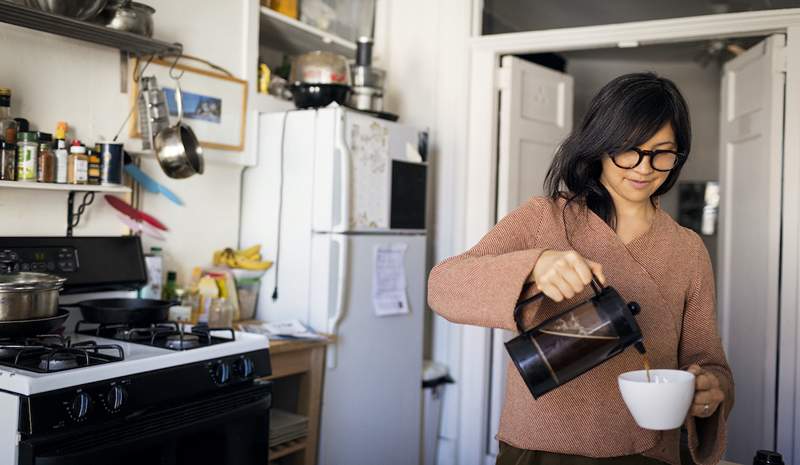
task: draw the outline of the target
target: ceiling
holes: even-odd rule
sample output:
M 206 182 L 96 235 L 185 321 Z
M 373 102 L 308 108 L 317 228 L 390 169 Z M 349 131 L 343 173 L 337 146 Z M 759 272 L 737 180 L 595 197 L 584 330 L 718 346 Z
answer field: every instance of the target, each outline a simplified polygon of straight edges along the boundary
M 644 0 L 561 0 L 557 1 L 529 0 L 484 0 L 483 34 L 491 34 L 606 24 L 722 13 L 800 7 L 800 0 L 672 0 L 666 1 Z

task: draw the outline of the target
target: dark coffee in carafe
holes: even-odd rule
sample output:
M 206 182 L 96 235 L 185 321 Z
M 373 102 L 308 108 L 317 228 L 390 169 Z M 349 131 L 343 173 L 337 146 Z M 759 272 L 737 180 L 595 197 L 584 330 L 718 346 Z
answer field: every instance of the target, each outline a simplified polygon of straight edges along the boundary
M 522 318 L 525 308 L 536 300 L 542 298 L 542 294 L 520 301 L 515 308 L 514 317 L 520 334 L 506 343 L 506 350 L 535 399 L 539 397 L 620 353 L 633 344 L 641 354 L 645 353 L 641 331 L 634 317 L 641 310 L 636 302 L 626 303 L 614 288 L 601 286 L 593 279 L 592 284 L 595 294 L 591 299 L 576 305 L 528 330 L 524 328 Z

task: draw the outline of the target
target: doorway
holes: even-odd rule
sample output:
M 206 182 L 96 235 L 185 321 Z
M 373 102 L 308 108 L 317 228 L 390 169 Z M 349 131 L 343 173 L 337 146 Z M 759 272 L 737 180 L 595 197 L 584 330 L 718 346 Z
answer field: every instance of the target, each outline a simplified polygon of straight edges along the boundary
M 520 162 L 503 161 L 503 145 L 519 147 L 512 130 L 510 136 L 514 144 L 508 144 L 509 131 L 503 124 L 503 86 L 519 85 L 509 81 L 509 72 L 501 70 L 492 80 L 478 70 L 479 66 L 493 63 L 513 66 L 513 61 L 502 51 L 527 52 L 559 51 L 572 65 L 565 70 L 571 81 L 573 118 L 559 129 L 569 132 L 573 121 L 579 121 L 588 100 L 600 87 L 613 77 L 631 71 L 652 70 L 675 81 L 689 100 L 695 134 L 692 153 L 695 158 L 683 169 L 682 178 L 684 182 L 698 184 L 728 176 L 747 169 L 754 170 L 756 165 L 747 165 L 748 158 L 737 154 L 744 145 L 731 131 L 746 129 L 743 121 L 733 122 L 720 132 L 720 114 L 725 112 L 734 119 L 751 116 L 759 110 L 751 106 L 749 111 L 743 111 L 749 96 L 739 87 L 734 109 L 729 101 L 726 107 L 721 97 L 723 86 L 727 86 L 727 96 L 738 91 L 731 79 L 723 80 L 722 75 L 734 76 L 739 83 L 747 80 L 746 73 L 735 73 L 759 53 L 754 52 L 726 73 L 712 63 L 699 63 L 699 57 L 712 39 L 740 37 L 735 56 L 764 42 L 764 28 L 759 34 L 731 26 L 727 33 L 724 26 L 730 15 L 719 15 L 705 18 L 708 24 L 696 23 L 678 35 L 674 28 L 683 27 L 699 18 L 660 21 L 595 28 L 564 30 L 564 35 L 553 31 L 509 35 L 502 40 L 492 39 L 474 41 L 473 53 L 470 131 L 471 162 L 485 144 L 494 140 L 501 153 L 492 162 L 492 172 L 497 180 L 495 186 L 490 179 L 485 187 L 495 187 L 497 203 L 484 205 L 493 215 L 489 218 L 467 214 L 468 236 L 477 235 L 482 221 L 493 222 L 521 199 L 540 193 L 541 183 L 531 185 L 537 190 L 526 192 L 519 189 L 520 182 L 510 190 L 514 195 L 508 195 L 504 171 L 509 165 L 520 166 Z M 782 153 L 796 152 L 800 147 L 788 136 L 784 138 L 782 121 L 776 139 L 780 151 L 775 164 L 778 176 L 775 183 L 775 171 L 761 172 L 768 187 L 759 195 L 778 212 L 777 216 L 764 215 L 763 219 L 769 226 L 754 229 L 750 234 L 769 236 L 763 264 L 771 276 L 763 285 L 764 292 L 749 303 L 769 310 L 760 316 L 770 321 L 755 332 L 761 331 L 769 347 L 758 355 L 762 365 L 771 365 L 773 372 L 748 371 L 753 360 L 744 355 L 739 372 L 772 380 L 753 390 L 761 417 L 758 433 L 753 433 L 752 420 L 748 432 L 741 437 L 753 441 L 735 442 L 740 450 L 728 449 L 739 462 L 751 460 L 754 443 L 760 447 L 777 448 L 791 461 L 797 441 L 792 427 L 798 412 L 796 408 L 798 395 L 792 380 L 790 390 L 787 376 L 795 373 L 797 361 L 792 352 L 787 354 L 792 360 L 781 359 L 778 371 L 777 349 L 793 348 L 786 333 L 779 339 L 776 331 L 791 331 L 796 317 L 796 301 L 778 289 L 778 279 L 783 277 L 785 283 L 796 283 L 797 275 L 791 268 L 796 266 L 797 258 L 794 246 L 787 247 L 786 222 L 796 224 L 797 214 L 781 211 L 781 204 L 797 194 L 786 182 L 781 185 L 780 176 L 789 174 L 785 169 L 794 162 L 782 159 Z M 501 341 L 509 336 L 496 332 L 488 337 L 484 367 L 489 373 L 482 378 L 488 384 L 482 392 L 477 388 L 465 395 L 466 399 L 485 401 L 484 417 L 486 421 L 480 443 L 484 448 L 482 463 L 492 463 L 497 446 L 493 439 L 503 395 L 504 352 Z M 742 262 L 718 261 L 718 273 L 724 276 L 722 288 L 730 297 L 743 273 L 729 270 L 742 270 Z M 493 102 L 498 109 L 495 128 L 477 135 L 471 132 L 479 129 L 477 113 L 486 107 L 475 108 L 476 101 Z M 747 226 L 747 218 L 742 215 L 728 215 L 716 223 L 728 227 L 728 244 L 743 240 L 745 236 L 729 234 L 733 227 Z M 662 208 L 677 216 L 683 202 L 678 198 L 681 191 L 677 188 L 672 197 L 663 199 Z M 729 340 L 734 335 L 738 336 L 745 319 L 739 317 L 740 310 L 735 315 L 740 321 L 734 324 L 727 322 Z M 704 238 L 709 249 L 717 250 L 720 233 L 718 230 Z M 723 198 L 723 207 L 747 200 L 747 196 L 728 194 L 727 204 Z M 663 37 L 645 46 L 634 37 L 647 35 Z M 499 95 L 493 96 L 480 87 L 491 81 L 492 88 L 501 88 Z M 795 81 L 786 80 L 787 97 L 792 97 L 790 89 L 799 84 Z M 469 205 L 480 204 L 482 200 L 478 189 Z M 788 28 L 776 20 L 775 32 L 786 32 Z M 791 10 L 796 16 L 784 19 L 789 23 L 798 21 L 797 10 Z M 779 63 L 784 58 L 781 52 L 771 58 Z M 739 403 L 752 404 L 754 399 L 739 398 Z M 793 244 L 797 239 L 795 232 L 787 243 Z M 784 92 L 784 81 L 774 83 Z M 708 35 L 718 25 L 718 35 Z M 740 423 L 745 424 L 749 418 L 745 413 Z M 473 380 L 481 379 L 480 374 L 473 372 Z M 627 49 L 617 47 L 622 45 L 640 47 Z M 762 136 L 770 137 L 770 130 L 766 129 Z M 787 259 L 795 264 L 787 267 Z M 731 306 L 722 301 L 720 307 Z M 720 161 L 720 152 L 727 161 Z M 582 47 L 575 42 L 579 36 Z M 563 102 L 552 107 L 565 106 Z M 598 50 L 605 43 L 607 48 Z M 763 408 L 770 411 L 764 415 Z M 730 347 L 726 345 L 730 358 Z

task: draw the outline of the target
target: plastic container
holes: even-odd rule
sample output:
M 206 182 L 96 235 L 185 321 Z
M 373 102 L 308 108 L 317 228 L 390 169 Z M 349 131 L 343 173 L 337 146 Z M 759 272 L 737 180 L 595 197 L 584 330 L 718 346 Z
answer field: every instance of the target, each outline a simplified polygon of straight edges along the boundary
M 250 320 L 255 318 L 256 311 L 257 307 L 258 297 L 261 282 L 260 278 L 236 278 L 236 286 L 239 303 L 239 316 L 240 320 Z
M 453 382 L 445 365 L 428 360 L 423 362 L 423 378 L 422 382 L 423 394 L 423 465 L 435 465 L 443 402 L 444 386 Z

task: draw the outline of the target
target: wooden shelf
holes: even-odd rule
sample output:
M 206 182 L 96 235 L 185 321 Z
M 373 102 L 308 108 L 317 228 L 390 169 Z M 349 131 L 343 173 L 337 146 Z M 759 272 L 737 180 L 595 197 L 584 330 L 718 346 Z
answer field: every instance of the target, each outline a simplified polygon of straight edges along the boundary
M 182 45 L 178 43 L 169 43 L 149 38 L 141 35 L 119 31 L 100 25 L 67 17 L 49 13 L 19 5 L 6 0 L 0 0 L 0 22 L 11 24 L 27 28 L 115 48 L 134 55 L 145 55 L 170 56 L 179 55 L 182 51 Z
M 132 189 L 126 186 L 81 185 L 62 184 L 50 183 L 24 182 L 16 181 L 0 181 L 0 188 L 37 190 L 55 191 L 70 192 L 97 192 L 120 193 L 130 193 Z
M 271 462 L 291 454 L 305 449 L 307 445 L 306 438 L 302 438 L 277 445 L 277 446 L 270 447 L 269 456 L 269 461 Z
M 356 47 L 355 43 L 302 22 L 284 15 L 266 7 L 261 6 L 260 11 L 260 45 L 281 51 L 291 55 L 295 55 L 316 50 L 322 50 L 337 53 L 350 58 L 354 58 Z

